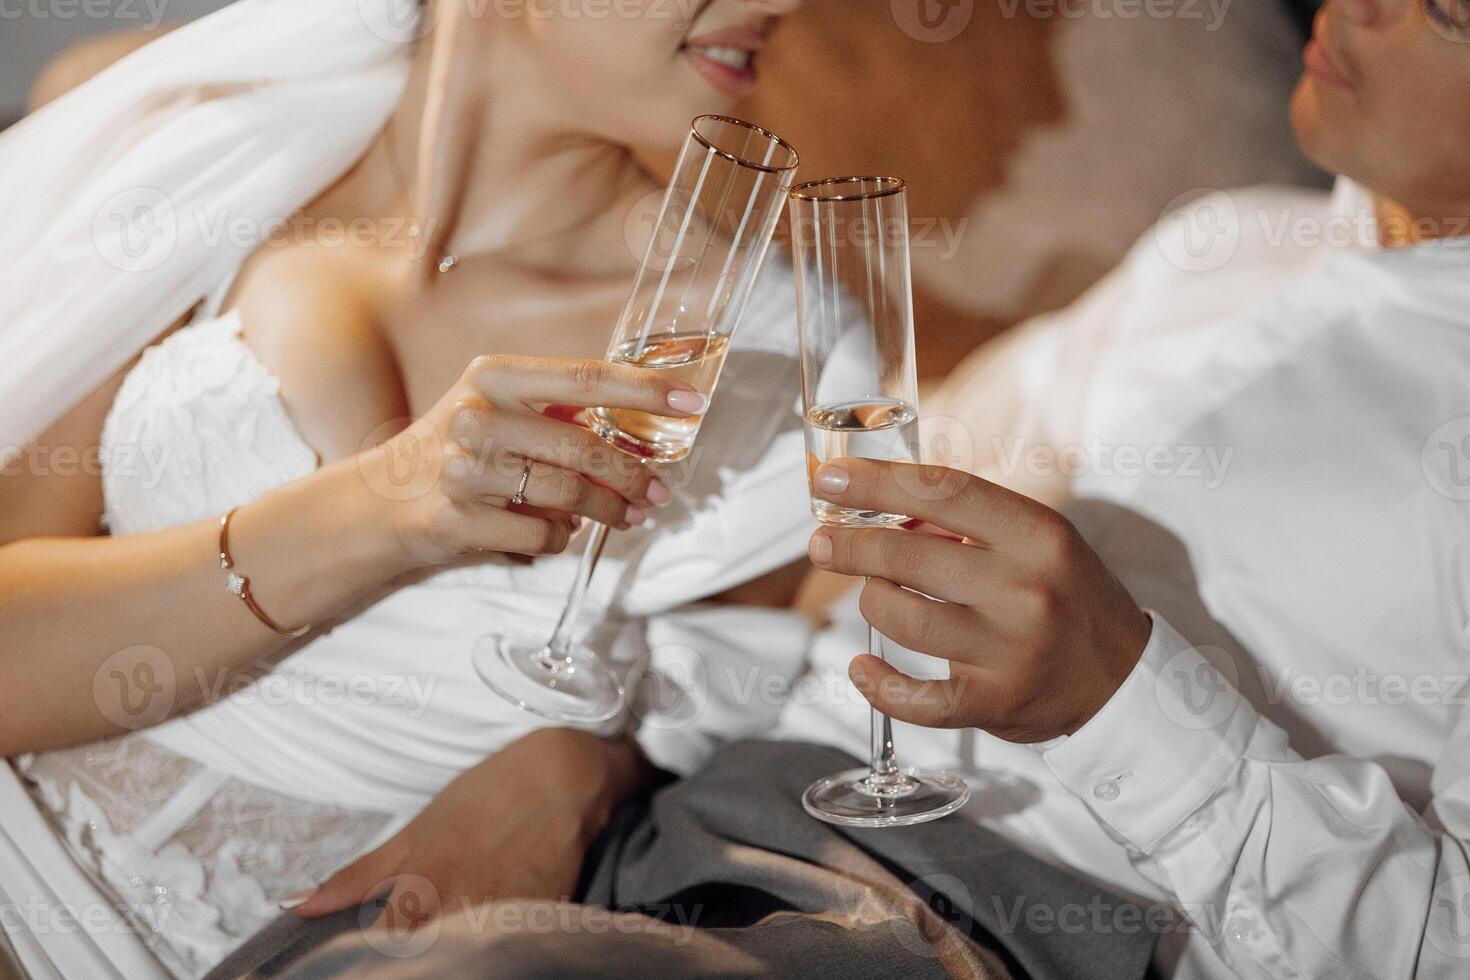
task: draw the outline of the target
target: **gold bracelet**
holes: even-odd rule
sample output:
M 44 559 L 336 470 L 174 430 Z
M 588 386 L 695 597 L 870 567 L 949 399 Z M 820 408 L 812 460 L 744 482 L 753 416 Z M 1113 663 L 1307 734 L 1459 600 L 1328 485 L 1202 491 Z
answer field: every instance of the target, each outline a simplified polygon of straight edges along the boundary
M 229 573 L 226 584 L 227 590 L 241 600 L 260 622 L 281 636 L 289 638 L 299 638 L 311 630 L 310 625 L 294 630 L 288 630 L 280 626 L 265 613 L 252 596 L 249 578 L 234 571 L 234 561 L 230 553 L 228 540 L 230 525 L 239 508 L 234 508 L 222 517 L 220 523 L 219 555 L 221 568 Z

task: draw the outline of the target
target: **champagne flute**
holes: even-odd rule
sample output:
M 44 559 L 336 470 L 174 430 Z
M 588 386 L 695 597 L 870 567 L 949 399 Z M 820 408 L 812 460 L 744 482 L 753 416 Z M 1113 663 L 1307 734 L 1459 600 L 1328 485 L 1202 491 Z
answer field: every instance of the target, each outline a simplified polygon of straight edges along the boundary
M 763 263 L 798 165 L 797 152 L 776 134 L 730 116 L 703 115 L 692 122 L 628 300 L 611 339 L 606 359 L 668 373 L 712 399 L 728 349 Z M 596 725 L 618 716 L 627 701 L 621 678 L 595 652 L 573 639 L 589 583 L 607 538 L 608 527 L 593 524 L 567 601 L 550 638 L 542 641 L 501 631 L 482 638 L 473 651 L 473 664 L 481 679 L 502 698 L 530 713 L 562 724 Z M 588 414 L 590 428 L 606 441 L 647 464 L 684 460 L 692 449 L 704 415 L 676 419 L 622 409 L 593 408 Z
M 796 269 L 803 401 L 809 479 L 827 461 L 847 457 L 915 462 L 919 460 L 917 398 L 906 188 L 904 181 L 890 177 L 841 177 L 798 185 L 791 193 L 791 226 Z M 891 719 L 874 709 L 871 715 L 871 763 L 868 768 L 846 771 L 815 782 L 805 792 L 802 805 L 813 817 L 839 825 L 874 827 L 905 826 L 940 818 L 960 808 L 969 797 L 969 786 L 953 773 L 900 767 L 896 761 Z M 832 526 L 899 527 L 908 521 L 907 516 L 834 505 L 812 493 L 812 509 L 819 522 Z M 883 636 L 869 624 L 869 649 L 884 658 Z

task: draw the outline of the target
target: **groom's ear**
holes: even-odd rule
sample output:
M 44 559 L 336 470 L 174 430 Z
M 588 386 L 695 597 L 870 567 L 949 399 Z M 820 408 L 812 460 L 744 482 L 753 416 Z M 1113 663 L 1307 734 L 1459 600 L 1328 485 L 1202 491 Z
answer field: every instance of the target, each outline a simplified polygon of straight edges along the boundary
M 28 112 L 33 112 L 79 86 L 127 55 L 169 32 L 173 27 L 159 27 L 152 29 L 134 29 L 85 40 L 68 48 L 48 63 L 38 76 L 32 87 L 28 104 Z

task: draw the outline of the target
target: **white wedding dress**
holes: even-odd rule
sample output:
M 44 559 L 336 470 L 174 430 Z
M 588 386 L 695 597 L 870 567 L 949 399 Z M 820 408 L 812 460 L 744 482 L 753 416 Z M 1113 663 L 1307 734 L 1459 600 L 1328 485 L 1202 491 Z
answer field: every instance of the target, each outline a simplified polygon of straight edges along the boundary
M 325 629 L 257 683 L 185 718 L 102 744 L 23 757 L 15 765 L 36 803 L 75 861 L 177 976 L 199 976 L 276 914 L 279 899 L 317 884 L 401 825 L 453 777 L 537 725 L 537 720 L 501 702 L 473 673 L 469 655 L 476 638 L 501 627 L 548 634 L 571 581 L 577 542 L 566 554 L 525 564 L 499 560 L 443 572 L 395 591 Z M 789 267 L 774 259 L 752 298 L 693 459 L 667 471 L 677 499 L 643 528 L 611 537 L 583 615 L 598 645 L 628 674 L 652 663 L 662 707 L 639 707 L 636 728 L 650 756 L 676 770 L 696 763 L 708 738 L 756 733 L 769 727 L 777 705 L 763 713 L 720 687 L 769 674 L 790 678 L 801 668 L 808 631 L 796 615 L 679 607 L 794 560 L 804 553 L 809 518 L 796 398 L 794 290 Z M 208 313 L 147 352 L 120 389 L 103 431 L 105 520 L 113 535 L 146 533 L 215 516 L 316 468 L 317 458 L 292 425 L 274 379 L 241 339 L 238 315 Z M 731 623 L 743 642 L 722 641 Z M 689 696 L 669 699 L 668 684 Z

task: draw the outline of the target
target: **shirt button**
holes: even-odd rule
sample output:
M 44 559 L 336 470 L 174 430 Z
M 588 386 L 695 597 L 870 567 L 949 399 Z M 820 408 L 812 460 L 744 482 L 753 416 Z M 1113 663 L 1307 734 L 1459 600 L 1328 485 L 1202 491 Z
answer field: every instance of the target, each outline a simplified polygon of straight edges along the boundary
M 1122 792 L 1116 780 L 1104 780 L 1095 784 L 1093 788 L 1093 794 L 1096 799 L 1105 802 L 1109 802 L 1117 800 Z

